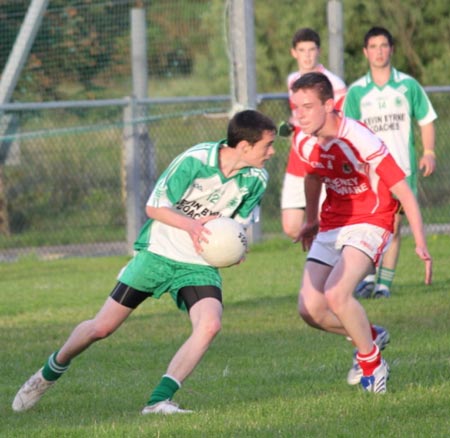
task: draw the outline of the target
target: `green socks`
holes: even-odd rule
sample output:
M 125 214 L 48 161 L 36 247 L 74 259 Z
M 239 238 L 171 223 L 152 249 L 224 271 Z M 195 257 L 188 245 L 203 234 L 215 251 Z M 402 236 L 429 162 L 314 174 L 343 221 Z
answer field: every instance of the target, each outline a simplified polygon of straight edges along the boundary
M 147 404 L 152 405 L 162 401 L 172 399 L 176 391 L 181 387 L 181 383 L 174 378 L 168 375 L 164 375 L 158 385 L 153 391 Z M 58 351 L 56 351 L 50 355 L 43 368 L 42 373 L 44 378 L 49 381 L 55 381 L 60 378 L 65 371 L 69 368 L 70 361 L 65 364 L 61 364 L 56 361 L 56 358 Z
M 42 373 L 44 378 L 49 381 L 54 381 L 61 377 L 63 373 L 67 370 L 70 364 L 70 360 L 67 364 L 61 364 L 56 361 L 56 357 L 59 350 L 51 354 L 44 366 Z
M 171 399 L 177 390 L 181 387 L 181 383 L 174 378 L 168 375 L 164 375 L 158 385 L 154 390 L 151 395 L 147 405 L 153 405 L 159 402 L 166 400 Z
M 382 285 L 389 289 L 390 289 L 395 275 L 395 270 L 387 269 L 389 268 L 383 268 L 383 267 L 379 269 L 377 282 L 377 286 L 381 286 Z

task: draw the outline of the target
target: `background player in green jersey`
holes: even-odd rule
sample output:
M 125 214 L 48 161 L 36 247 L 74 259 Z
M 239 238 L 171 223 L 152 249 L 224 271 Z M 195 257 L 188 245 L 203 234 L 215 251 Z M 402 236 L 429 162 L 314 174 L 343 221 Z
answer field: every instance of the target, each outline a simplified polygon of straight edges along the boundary
M 114 332 L 141 302 L 149 297 L 158 298 L 168 291 L 179 307 L 188 311 L 192 326 L 192 334 L 175 354 L 159 384 L 154 390 L 141 413 L 145 414 L 156 413 L 167 414 L 192 412 L 181 408 L 170 400 L 198 364 L 221 327 L 222 307 L 221 279 L 218 269 L 207 264 L 200 255 L 202 241 L 207 240 L 208 232 L 204 226 L 205 222 L 219 215 L 231 217 L 245 225 L 250 224 L 266 188 L 267 174 L 264 168 L 265 163 L 274 153 L 273 144 L 277 128 L 271 119 L 256 111 L 248 110 L 236 114 L 229 122 L 226 141 L 200 144 L 189 149 L 174 160 L 160 177 L 147 203 L 146 210 L 149 219 L 143 228 L 135 244 L 136 254 L 119 274 L 117 284 L 96 316 L 79 324 L 58 351 L 53 352 L 42 367 L 19 390 L 11 407 L 16 411 L 24 411 L 35 405 L 42 396 L 68 368 L 71 361 L 96 341 L 103 339 Z
M 393 157 L 405 173 L 410 186 L 417 196 L 418 167 L 422 172 L 425 177 L 431 175 L 435 169 L 435 131 L 433 122 L 437 116 L 422 86 L 412 77 L 395 69 L 390 63 L 394 50 L 394 41 L 389 31 L 382 27 L 373 27 L 365 35 L 363 52 L 369 63 L 369 72 L 350 86 L 344 102 L 344 112 L 346 116 L 362 121 L 383 140 Z M 375 274 L 368 276 L 360 283 L 355 292 L 356 296 L 363 298 L 376 297 L 389 297 L 400 250 L 400 231 L 402 212 L 396 214 L 393 241 L 383 257 L 376 279 Z M 418 166 L 414 141 L 413 122 L 414 118 L 420 127 L 423 152 Z

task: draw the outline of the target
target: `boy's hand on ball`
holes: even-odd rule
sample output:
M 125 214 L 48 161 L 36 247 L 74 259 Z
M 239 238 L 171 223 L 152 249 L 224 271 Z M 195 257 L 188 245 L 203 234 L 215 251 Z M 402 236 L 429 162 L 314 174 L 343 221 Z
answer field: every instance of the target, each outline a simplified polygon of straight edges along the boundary
M 212 233 L 204 226 L 204 222 L 208 221 L 197 220 L 193 220 L 191 229 L 188 232 L 193 242 L 194 247 L 196 252 L 200 254 L 203 250 L 202 246 L 202 242 L 208 243 L 207 235 Z

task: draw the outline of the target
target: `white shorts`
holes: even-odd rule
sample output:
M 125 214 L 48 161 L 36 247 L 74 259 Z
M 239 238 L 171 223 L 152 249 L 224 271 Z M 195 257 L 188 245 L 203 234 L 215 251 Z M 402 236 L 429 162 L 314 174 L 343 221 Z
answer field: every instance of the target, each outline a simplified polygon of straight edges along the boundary
M 383 228 L 370 224 L 365 223 L 346 226 L 323 232 L 318 233 L 307 256 L 307 260 L 312 260 L 320 262 L 333 267 L 338 261 L 344 246 L 351 246 L 360 250 L 373 260 L 374 264 L 378 264 L 382 255 L 386 250 L 392 238 L 392 233 Z
M 281 209 L 304 209 L 306 206 L 306 202 L 304 184 L 304 177 L 296 176 L 285 172 L 283 183 L 281 195 Z M 326 196 L 325 185 L 322 185 L 322 189 L 319 202 L 321 206 Z

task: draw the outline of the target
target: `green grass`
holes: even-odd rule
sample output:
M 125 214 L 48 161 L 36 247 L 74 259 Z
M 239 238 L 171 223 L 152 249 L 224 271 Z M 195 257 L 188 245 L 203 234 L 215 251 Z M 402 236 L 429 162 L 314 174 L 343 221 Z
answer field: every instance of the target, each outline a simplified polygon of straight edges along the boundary
M 10 404 L 18 388 L 64 340 L 78 322 L 95 314 L 114 284 L 115 275 L 126 261 L 126 257 L 80 259 L 76 258 L 45 262 L 27 257 L 16 263 L 0 265 L 2 303 L 0 310 L 1 383 L 0 388 L 0 437 L 7 437 L 257 437 L 408 437 L 447 437 L 450 429 L 449 334 L 450 318 L 448 252 L 450 236 L 429 237 L 429 246 L 435 260 L 433 286 L 423 286 L 423 266 L 414 254 L 412 239 L 405 238 L 392 297 L 388 300 L 368 300 L 363 303 L 372 321 L 390 328 L 392 340 L 384 355 L 392 369 L 387 395 L 364 394 L 359 388 L 346 385 L 345 377 L 351 362 L 352 346 L 344 339 L 309 328 L 298 317 L 296 311 L 297 292 L 304 260 L 300 247 L 285 240 L 274 240 L 253 246 L 246 262 L 240 266 L 223 270 L 225 307 L 223 329 L 202 362 L 175 397 L 181 405 L 195 410 L 194 415 L 167 417 L 140 415 L 140 410 L 178 347 L 189 334 L 189 323 L 166 295 L 160 302 L 147 300 L 112 337 L 95 345 L 75 360 L 68 374 L 30 411 L 20 414 L 12 412 Z

